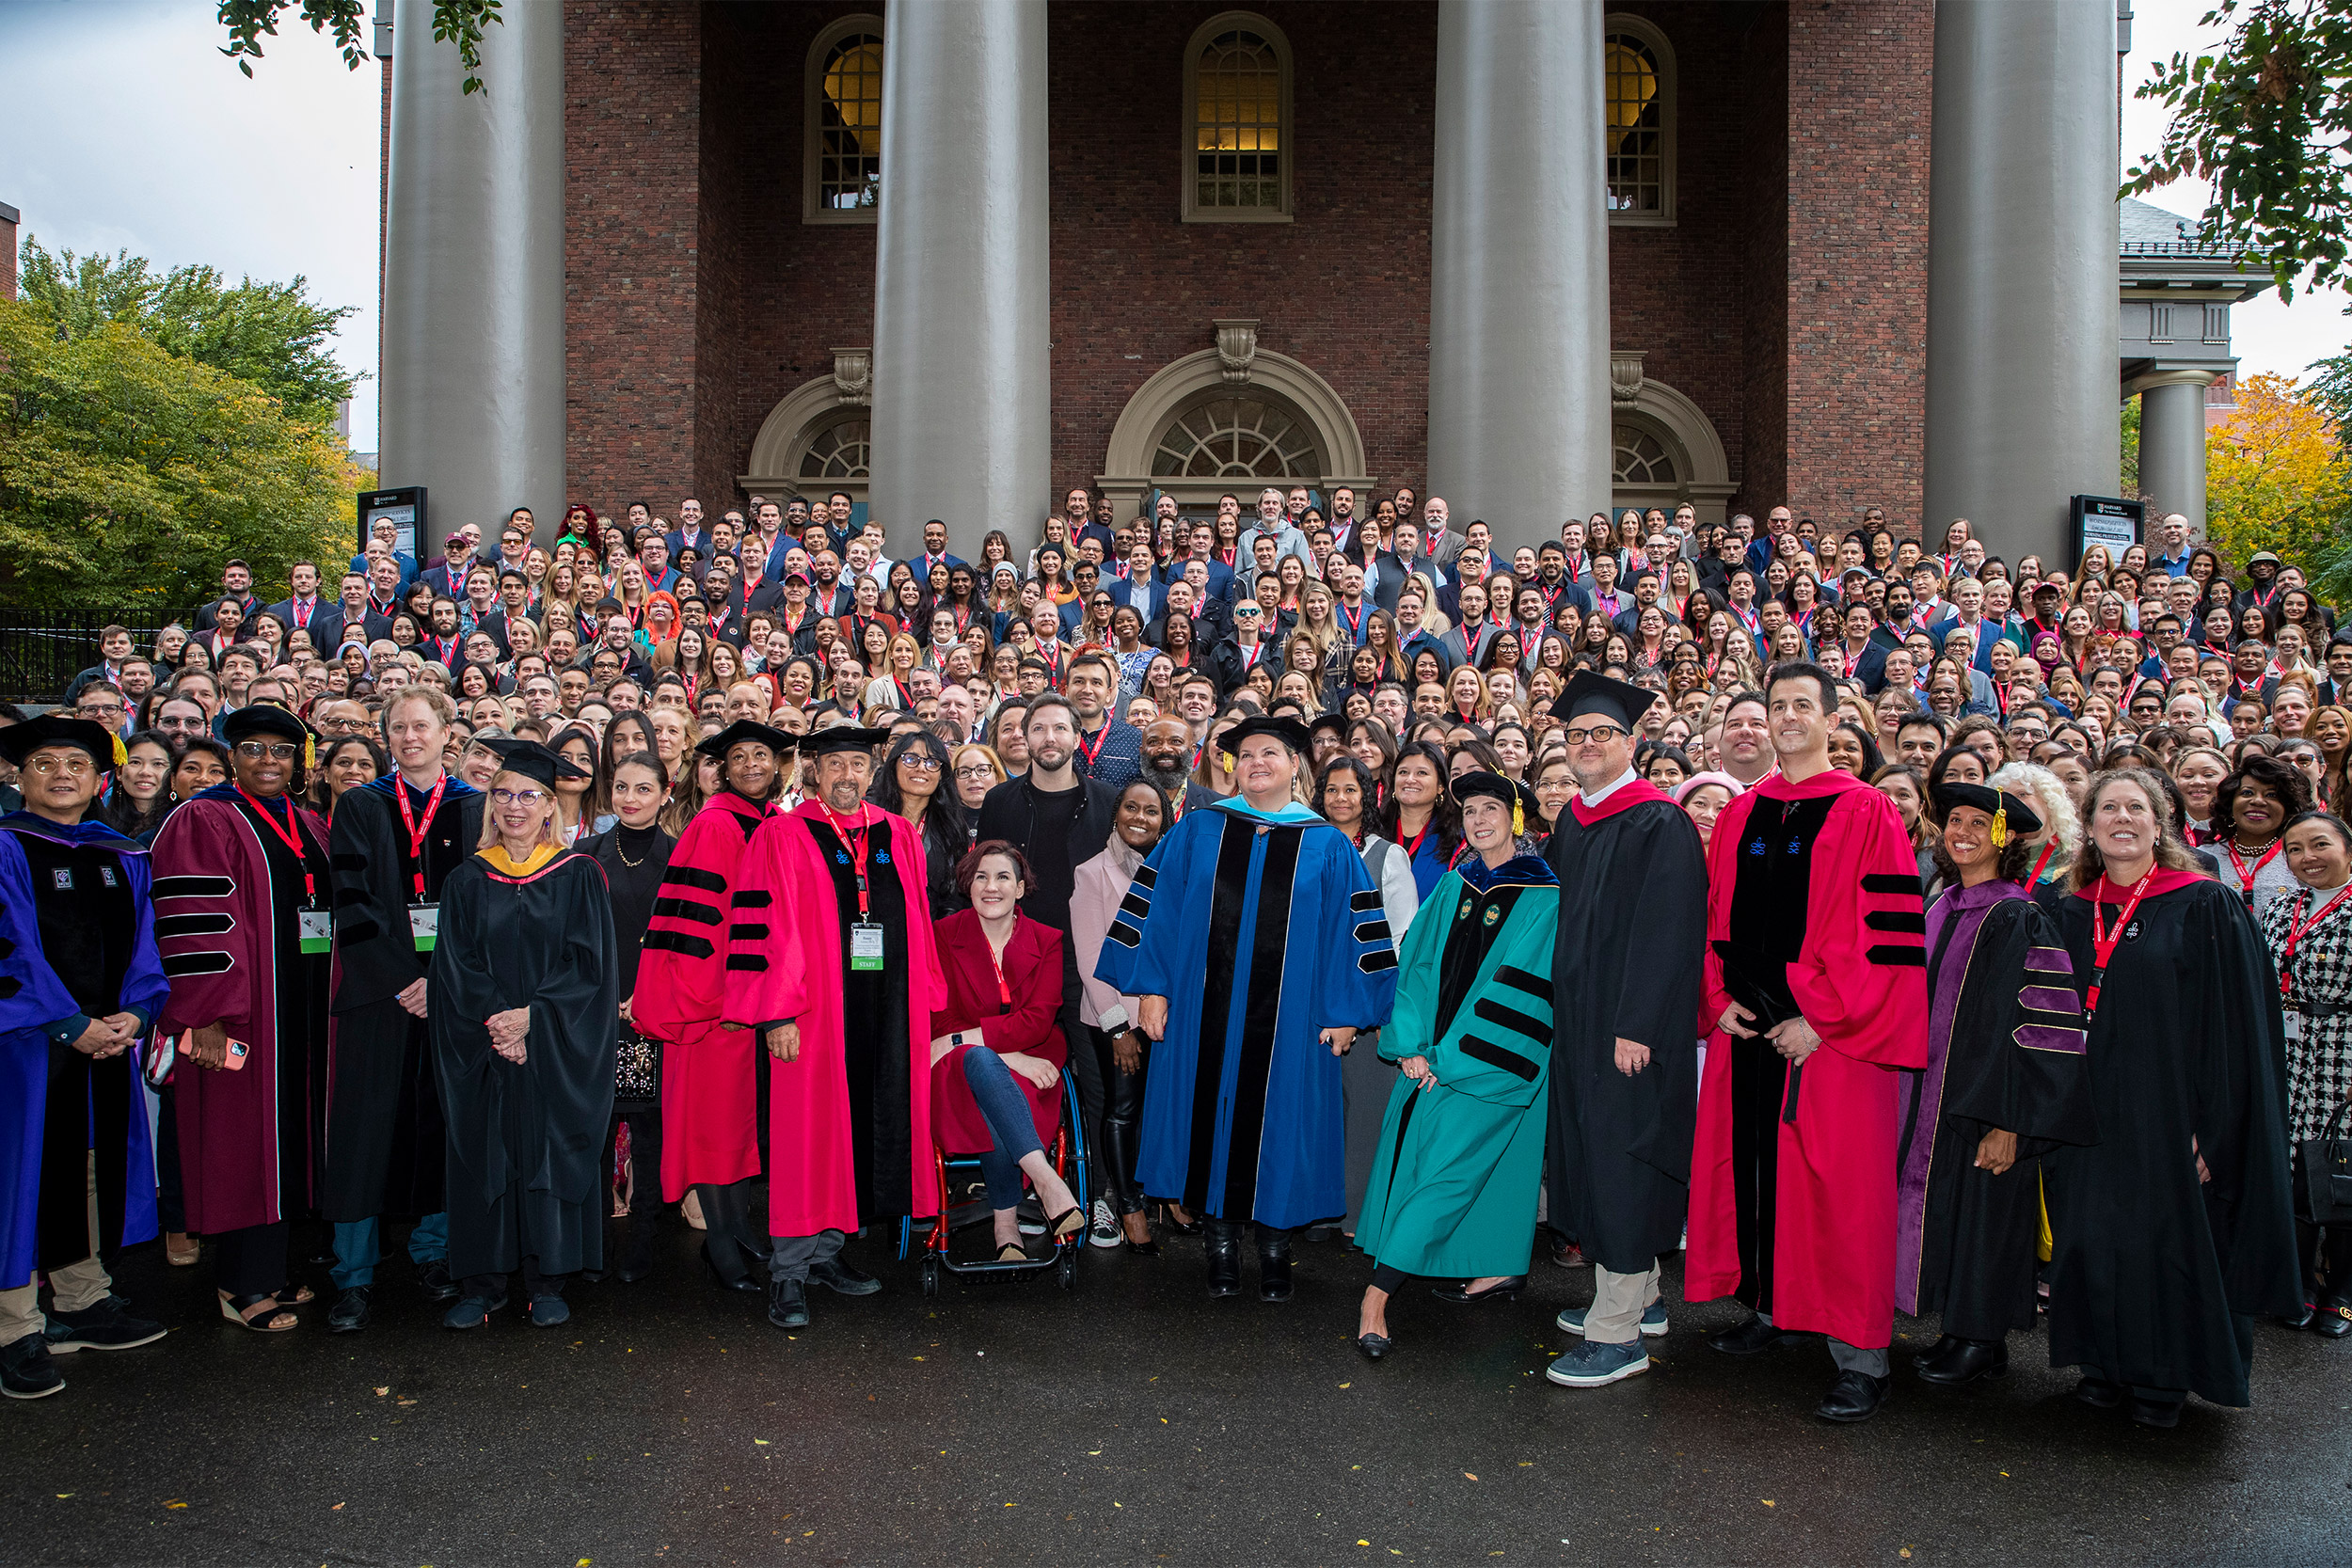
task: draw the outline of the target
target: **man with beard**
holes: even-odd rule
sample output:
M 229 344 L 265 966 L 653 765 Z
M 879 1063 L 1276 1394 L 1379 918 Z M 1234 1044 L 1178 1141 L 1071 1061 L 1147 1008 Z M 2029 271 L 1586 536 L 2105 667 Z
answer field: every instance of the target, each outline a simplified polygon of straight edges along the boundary
M 1155 719 L 1142 729 L 1141 776 L 1155 784 L 1168 800 L 1177 818 L 1198 806 L 1212 804 L 1220 798 L 1216 791 L 1191 778 L 1193 741 L 1190 726 L 1180 717 L 1170 715 Z
M 1106 655 L 1090 651 L 1074 657 L 1065 676 L 1064 687 L 1077 721 L 1075 765 L 1081 774 L 1117 791 L 1140 773 L 1140 737 L 1135 727 L 1113 715 L 1108 708 L 1120 684 L 1117 666 Z

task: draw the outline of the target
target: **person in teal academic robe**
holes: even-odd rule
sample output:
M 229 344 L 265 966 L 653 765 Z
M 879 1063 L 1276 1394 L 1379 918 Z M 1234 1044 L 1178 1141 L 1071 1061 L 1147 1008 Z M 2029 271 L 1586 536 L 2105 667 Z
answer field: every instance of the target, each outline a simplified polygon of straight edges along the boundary
M 1481 771 L 1455 781 L 1466 843 L 1472 851 L 1437 882 L 1408 934 L 1401 956 L 1396 1006 L 1380 1040 L 1380 1053 L 1403 1069 L 1386 1114 L 1355 1241 L 1377 1265 L 1361 1307 L 1358 1346 L 1374 1360 L 1388 1351 L 1387 1299 L 1414 1275 L 1470 1280 L 1437 1293 L 1456 1303 L 1511 1299 L 1523 1288 L 1536 1221 L 1549 1116 L 1548 1084 L 1553 1025 L 1550 967 L 1559 911 L 1559 883 L 1543 859 L 1518 848 L 1518 789 L 1506 779 Z

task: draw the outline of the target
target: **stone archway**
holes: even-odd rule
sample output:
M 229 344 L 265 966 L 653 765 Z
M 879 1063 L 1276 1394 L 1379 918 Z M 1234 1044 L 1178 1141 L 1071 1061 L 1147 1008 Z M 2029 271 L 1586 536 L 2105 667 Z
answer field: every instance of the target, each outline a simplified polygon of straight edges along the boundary
M 1300 361 L 1257 346 L 1254 321 L 1217 321 L 1217 345 L 1174 360 L 1153 374 L 1129 399 L 1114 426 L 1097 484 L 1124 519 L 1140 510 L 1144 496 L 1155 488 L 1174 493 L 1186 513 L 1206 510 L 1224 490 L 1242 493 L 1266 483 L 1304 483 L 1326 492 L 1343 483 L 1365 494 L 1372 485 L 1360 434 L 1343 401 L 1326 380 Z
M 1727 499 L 1735 487 L 1729 477 L 1727 453 L 1711 422 L 1692 398 L 1645 374 L 1640 352 L 1616 351 L 1611 356 L 1613 448 L 1612 513 L 1660 506 L 1671 511 L 1679 502 L 1690 501 L 1700 523 L 1724 521 Z
M 867 499 L 870 477 L 871 381 L 869 350 L 862 348 L 835 349 L 835 372 L 805 383 L 792 390 L 770 411 L 753 443 L 746 467 L 737 482 L 745 491 L 770 496 L 845 491 L 861 508 Z

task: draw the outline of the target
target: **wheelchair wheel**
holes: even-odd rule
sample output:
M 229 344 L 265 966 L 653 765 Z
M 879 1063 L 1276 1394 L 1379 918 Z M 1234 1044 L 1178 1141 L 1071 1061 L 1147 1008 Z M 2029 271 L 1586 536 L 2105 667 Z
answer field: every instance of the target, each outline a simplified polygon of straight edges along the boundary
M 940 1282 L 940 1267 L 935 1258 L 927 1257 L 923 1261 L 921 1276 L 923 1296 L 933 1297 L 938 1294 Z
M 1061 1249 L 1057 1267 L 1057 1279 L 1061 1287 L 1066 1291 L 1074 1289 L 1075 1263 L 1077 1253 L 1076 1245 L 1064 1245 Z

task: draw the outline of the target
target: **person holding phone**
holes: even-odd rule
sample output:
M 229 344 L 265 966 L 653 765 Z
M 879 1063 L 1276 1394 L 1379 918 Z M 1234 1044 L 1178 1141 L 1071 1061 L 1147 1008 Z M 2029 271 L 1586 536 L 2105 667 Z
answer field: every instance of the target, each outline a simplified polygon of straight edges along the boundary
M 157 1023 L 186 1037 L 173 1081 L 188 1228 L 212 1239 L 219 1307 L 227 1320 L 259 1332 L 285 1332 L 298 1324 L 292 1307 L 313 1298 L 309 1287 L 294 1288 L 289 1274 L 289 1219 L 313 1204 L 325 1112 L 332 896 L 326 826 L 297 802 L 314 752 L 311 735 L 299 717 L 259 703 L 229 713 L 224 726 L 231 755 L 231 777 L 183 802 L 166 821 L 153 849 L 157 944 L 172 989 Z
M 56 1393 L 65 1386 L 50 1361 L 50 1351 L 125 1349 L 163 1338 L 163 1325 L 129 1316 L 100 1257 L 119 1244 L 151 1240 L 158 1230 L 153 1160 L 132 1052 L 168 990 L 151 933 L 149 858 L 143 847 L 87 815 L 124 752 L 123 744 L 101 724 L 50 713 L 0 730 L 0 753 L 17 768 L 24 806 L 0 818 L 0 1102 L 13 1109 L 0 1123 L 0 1392 L 24 1400 Z M 36 1298 L 40 1273 L 47 1272 L 54 1295 L 45 1318 Z

